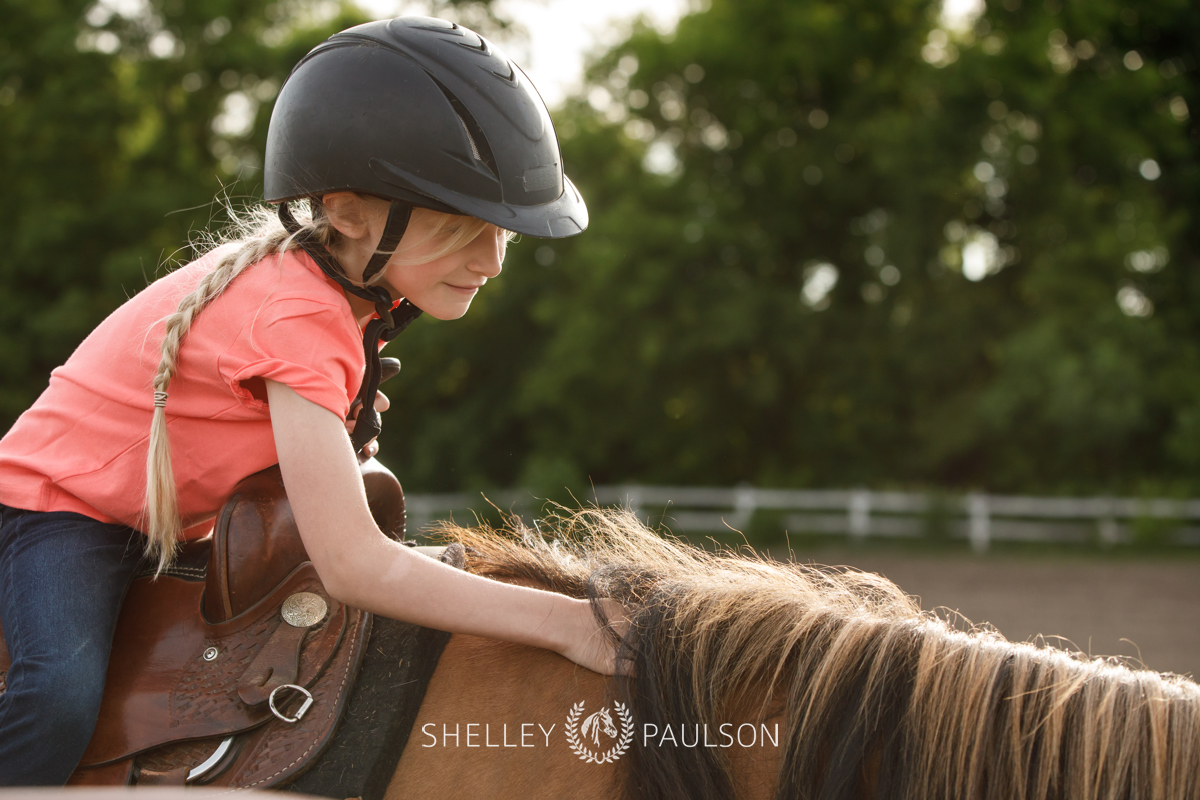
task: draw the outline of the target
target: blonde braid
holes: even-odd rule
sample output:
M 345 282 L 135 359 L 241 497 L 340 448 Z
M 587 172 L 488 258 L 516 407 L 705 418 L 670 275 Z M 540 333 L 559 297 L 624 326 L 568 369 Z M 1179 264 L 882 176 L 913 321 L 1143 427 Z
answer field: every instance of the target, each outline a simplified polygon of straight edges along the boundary
M 181 299 L 175 312 L 166 318 L 160 363 L 152 382 L 155 400 L 146 466 L 147 485 L 143 527 L 146 538 L 146 556 L 158 559 L 157 574 L 161 574 L 174 561 L 182 528 L 178 507 L 178 492 L 173 471 L 165 410 L 168 387 L 176 371 L 180 346 L 198 314 L 224 291 L 244 269 L 268 257 L 295 249 L 294 236 L 287 233 L 270 209 L 259 208 L 243 216 L 233 215 L 232 234 L 243 234 L 241 239 L 229 237 L 224 244 L 236 243 L 237 247 L 222 255 L 193 291 Z M 323 239 L 328 237 L 328 223 L 319 219 L 315 224 L 309 220 L 302 229 L 315 230 Z M 209 239 L 208 244 L 222 243 Z

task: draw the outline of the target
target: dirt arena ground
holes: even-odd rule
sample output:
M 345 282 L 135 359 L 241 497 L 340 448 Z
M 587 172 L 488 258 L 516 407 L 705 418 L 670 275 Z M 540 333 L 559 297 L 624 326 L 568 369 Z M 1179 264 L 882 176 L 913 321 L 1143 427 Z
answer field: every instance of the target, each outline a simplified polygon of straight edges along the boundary
M 920 597 L 923 608 L 945 607 L 956 610 L 973 622 L 990 622 L 1011 640 L 1022 641 L 1040 634 L 1062 636 L 1090 654 L 1139 657 L 1148 668 L 1200 676 L 1200 559 L 1139 558 L 1119 559 L 1085 555 L 1022 556 L 912 553 L 885 550 L 812 548 L 797 550 L 793 556 L 800 561 L 851 566 L 885 575 L 910 594 Z

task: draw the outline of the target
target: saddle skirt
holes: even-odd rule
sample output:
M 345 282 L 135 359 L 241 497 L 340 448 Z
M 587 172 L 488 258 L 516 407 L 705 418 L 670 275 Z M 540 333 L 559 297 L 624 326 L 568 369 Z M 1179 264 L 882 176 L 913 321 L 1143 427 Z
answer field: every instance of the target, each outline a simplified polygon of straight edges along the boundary
M 98 726 L 70 785 L 182 785 L 188 783 L 237 788 L 265 788 L 289 782 L 307 768 L 328 745 L 351 693 L 372 624 L 371 615 L 338 602 L 326 592 L 300 540 L 276 466 L 243 480 L 222 509 L 211 537 L 187 544 L 173 568 L 155 580 L 150 573 L 133 581 L 118 621 Z M 393 474 L 372 460 L 362 466 L 373 514 L 383 531 L 402 540 L 404 528 L 404 496 Z M 0 638 L 0 692 L 10 662 Z

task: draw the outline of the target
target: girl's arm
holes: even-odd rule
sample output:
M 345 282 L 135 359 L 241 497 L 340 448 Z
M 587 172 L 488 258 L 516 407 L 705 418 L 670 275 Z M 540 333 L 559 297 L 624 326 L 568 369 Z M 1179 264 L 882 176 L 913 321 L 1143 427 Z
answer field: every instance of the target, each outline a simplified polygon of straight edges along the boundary
M 553 650 L 588 668 L 606 675 L 615 672 L 614 652 L 596 622 L 588 602 L 545 591 L 510 585 L 470 574 L 433 560 L 389 539 L 379 530 L 369 511 L 357 463 L 342 420 L 333 413 L 301 397 L 288 386 L 267 379 L 266 384 L 273 430 L 282 476 L 303 543 L 328 593 L 346 604 L 388 617 L 437 629 L 527 644 Z M 622 622 L 618 603 L 607 601 L 609 615 Z

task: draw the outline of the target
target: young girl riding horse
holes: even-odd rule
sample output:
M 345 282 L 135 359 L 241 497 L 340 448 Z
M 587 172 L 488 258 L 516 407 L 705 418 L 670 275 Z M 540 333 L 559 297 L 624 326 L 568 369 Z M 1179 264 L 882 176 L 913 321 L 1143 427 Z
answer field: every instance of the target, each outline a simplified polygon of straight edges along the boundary
M 0 619 L 12 663 L 0 702 L 0 785 L 48 785 L 65 783 L 85 750 L 96 722 L 114 627 L 125 592 L 144 554 L 166 567 L 179 541 L 201 535 L 239 479 L 278 462 L 303 543 L 330 595 L 354 607 L 425 626 L 549 648 L 601 674 L 615 672 L 614 653 L 587 601 L 473 577 L 395 543 L 378 529 L 368 508 L 355 453 L 371 452 L 386 399 L 378 394 L 380 348 L 422 311 L 444 321 L 465 315 L 476 292 L 499 273 L 510 231 L 554 239 L 579 233 L 588 225 L 584 201 L 564 174 L 551 119 L 527 77 L 481 36 L 438 19 L 405 18 L 362 25 L 335 35 L 306 55 L 283 86 L 270 122 L 264 174 L 266 201 L 279 203 L 278 217 L 259 211 L 241 224 L 238 237 L 147 287 L 101 323 L 51 379 L 47 389 L 0 442 Z M 363 401 L 356 419 L 347 424 L 356 398 Z

